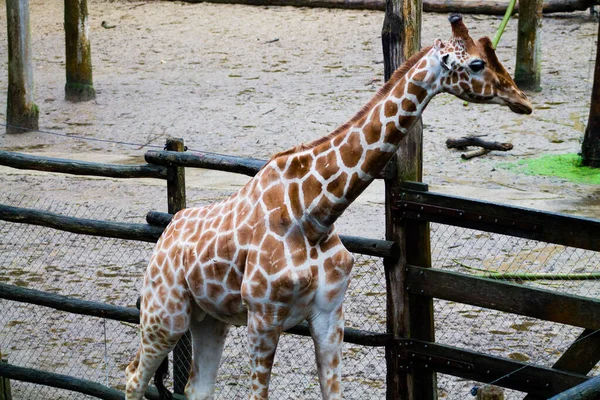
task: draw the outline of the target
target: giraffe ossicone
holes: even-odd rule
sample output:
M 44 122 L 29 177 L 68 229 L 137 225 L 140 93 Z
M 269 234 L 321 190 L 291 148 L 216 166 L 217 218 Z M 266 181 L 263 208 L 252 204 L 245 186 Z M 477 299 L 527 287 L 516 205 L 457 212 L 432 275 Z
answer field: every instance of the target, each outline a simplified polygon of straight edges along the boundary
M 402 139 L 435 95 L 444 91 L 471 102 L 507 105 L 515 113 L 530 114 L 533 108 L 498 60 L 488 37 L 473 42 L 460 16 L 449 17 L 453 33 L 448 41 L 437 40 L 404 63 L 366 106 L 347 122 L 325 137 L 277 154 L 239 191 L 223 201 L 200 208 L 188 208 L 177 213 L 158 241 L 145 274 L 141 297 L 141 343 L 135 358 L 127 368 L 126 399 L 141 399 L 151 377 L 181 336 L 190 329 L 193 340 L 193 363 L 185 393 L 188 400 L 213 399 L 219 362 L 230 325 L 247 325 L 250 366 L 250 399 L 266 399 L 275 352 L 281 332 L 307 319 L 314 343 L 321 392 L 324 399 L 341 399 L 342 349 L 344 321 L 342 305 L 353 264 L 353 256 L 343 247 L 333 223 L 379 173 L 395 153 Z

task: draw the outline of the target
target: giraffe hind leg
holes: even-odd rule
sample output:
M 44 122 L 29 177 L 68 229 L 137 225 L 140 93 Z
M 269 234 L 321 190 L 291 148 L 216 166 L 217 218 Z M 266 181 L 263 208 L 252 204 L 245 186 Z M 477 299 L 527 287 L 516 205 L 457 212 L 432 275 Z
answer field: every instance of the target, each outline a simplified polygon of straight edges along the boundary
M 135 358 L 129 365 L 127 369 L 126 400 L 138 400 L 142 399 L 152 377 L 163 361 L 173 349 L 180 338 L 189 328 L 189 300 L 182 295 L 179 299 L 180 308 L 177 313 L 160 312 L 153 314 L 148 311 L 148 301 L 142 300 L 140 329 L 141 337 L 141 343 Z M 177 293 L 171 293 L 171 298 L 176 297 Z
M 193 363 L 188 383 L 186 386 L 185 393 L 187 400 L 206 400 L 213 399 L 216 379 L 218 370 L 230 324 L 218 320 L 210 316 L 194 310 L 192 320 L 190 326 L 193 343 Z

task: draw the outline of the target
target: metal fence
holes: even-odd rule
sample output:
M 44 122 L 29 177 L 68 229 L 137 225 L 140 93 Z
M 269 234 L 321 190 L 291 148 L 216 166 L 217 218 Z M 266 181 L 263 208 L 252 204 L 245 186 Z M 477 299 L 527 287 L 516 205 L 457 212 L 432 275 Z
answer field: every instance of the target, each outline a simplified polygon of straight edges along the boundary
M 148 243 L 79 235 L 37 226 L 0 222 L 0 282 L 123 306 L 133 306 L 138 296 L 141 280 L 152 246 Z M 0 351 L 12 364 L 66 374 L 99 382 L 120 390 L 124 389 L 124 370 L 138 346 L 137 325 L 72 314 L 28 304 L 0 300 Z M 478 275 L 492 272 L 572 274 L 594 273 L 600 266 L 600 253 L 492 233 L 432 223 L 432 259 L 434 268 Z M 436 342 L 550 367 L 577 337 L 583 329 L 442 300 L 435 300 Z M 273 371 L 271 394 L 274 399 L 320 399 L 320 394 L 311 338 L 285 334 L 280 341 Z M 347 326 L 375 332 L 385 332 L 385 282 L 381 258 L 356 255 L 356 266 L 345 304 Z M 346 343 L 344 347 L 344 394 L 347 399 L 385 399 L 385 367 L 384 348 L 358 346 Z M 232 328 L 225 350 L 217 386 L 217 399 L 242 399 L 247 397 L 248 363 L 244 328 Z M 85 204 L 69 204 L 30 197 L 3 195 L 0 203 L 50 211 L 70 216 L 111 221 L 142 222 L 143 218 L 122 210 Z M 597 299 L 600 292 L 598 280 L 533 280 L 524 275 L 517 282 Z M 13 398 L 84 399 L 88 396 L 53 388 L 12 381 Z M 465 399 L 476 382 L 438 374 L 438 394 L 440 399 Z M 525 394 L 507 390 L 506 399 L 521 399 Z

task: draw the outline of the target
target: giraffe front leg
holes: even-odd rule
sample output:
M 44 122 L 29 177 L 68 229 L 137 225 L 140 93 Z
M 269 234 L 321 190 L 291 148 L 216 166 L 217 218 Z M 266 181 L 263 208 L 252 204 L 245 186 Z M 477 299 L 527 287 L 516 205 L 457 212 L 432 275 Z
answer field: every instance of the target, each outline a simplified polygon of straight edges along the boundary
M 338 308 L 331 312 L 320 312 L 308 320 L 312 337 L 314 342 L 318 373 L 322 396 L 324 400 L 342 399 L 341 377 L 342 369 L 342 351 L 344 327 L 344 317 L 341 303 Z
M 282 330 L 282 326 L 273 326 L 264 314 L 249 312 L 248 319 L 248 349 L 249 351 L 251 372 L 250 379 L 250 400 L 261 400 L 268 399 L 268 393 L 269 385 L 274 358 L 277 346 Z

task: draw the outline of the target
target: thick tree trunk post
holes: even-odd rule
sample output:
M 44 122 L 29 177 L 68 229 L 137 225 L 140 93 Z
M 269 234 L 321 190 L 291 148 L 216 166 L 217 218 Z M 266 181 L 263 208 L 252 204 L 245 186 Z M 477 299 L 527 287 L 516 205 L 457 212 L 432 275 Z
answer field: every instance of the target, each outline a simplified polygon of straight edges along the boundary
M 387 291 L 387 330 L 395 338 L 409 337 L 429 341 L 434 341 L 433 313 L 432 300 L 407 294 L 405 279 L 406 263 L 427 267 L 430 266 L 429 223 L 406 221 L 400 223 L 394 221 L 392 214 L 393 195 L 402 181 L 422 181 L 422 123 L 420 119 L 403 141 L 400 150 L 387 167 L 394 177 L 386 179 L 386 239 L 398 242 L 402 251 L 398 258 L 386 258 L 384 262 Z M 422 0 L 387 0 L 384 24 L 382 31 L 382 41 L 384 57 L 385 79 L 389 79 L 394 70 L 420 48 Z M 387 380 L 386 399 L 436 400 L 437 385 L 435 372 L 409 369 L 405 361 L 399 344 L 395 343 L 386 346 Z
M 600 25 L 599 23 L 597 42 L 597 50 L 595 66 L 594 81 L 592 91 L 589 117 L 582 145 L 582 157 L 583 165 L 591 167 L 600 168 Z
M 93 85 L 90 43 L 88 38 L 89 32 L 87 0 L 64 0 L 64 19 L 66 51 L 66 74 L 65 99 L 69 101 L 78 102 L 91 100 L 95 98 L 95 91 Z
M 6 0 L 8 44 L 8 85 L 7 108 L 7 122 L 6 133 L 21 133 L 38 128 L 39 109 L 34 102 L 34 90 L 32 56 L 31 40 L 29 18 L 29 0 Z
M 515 73 L 515 81 L 521 89 L 537 91 L 541 89 L 540 83 L 541 77 L 541 50 L 542 16 L 543 0 L 524 0 L 519 2 L 518 32 L 517 47 L 517 53 Z
M 189 330 L 179 341 L 173 351 L 173 375 L 174 393 L 179 394 L 183 394 L 188 379 L 192 358 L 191 336 Z M 175 214 L 186 207 L 185 167 L 168 167 L 167 193 L 168 199 L 168 214 Z M 183 152 L 185 149 L 183 139 L 168 139 L 165 150 Z

